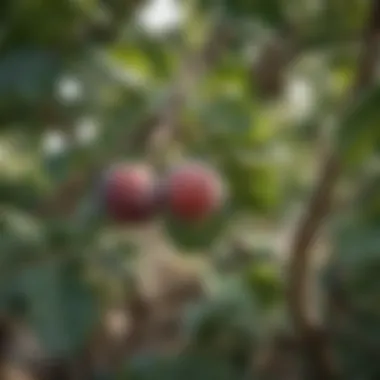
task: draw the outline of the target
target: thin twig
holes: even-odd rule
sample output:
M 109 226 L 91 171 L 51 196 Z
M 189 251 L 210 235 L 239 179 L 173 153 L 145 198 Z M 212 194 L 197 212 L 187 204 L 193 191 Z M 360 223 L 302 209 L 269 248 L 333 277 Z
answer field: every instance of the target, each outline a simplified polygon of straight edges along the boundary
M 307 340 L 310 331 L 314 331 L 312 324 L 308 319 L 306 296 L 306 289 L 308 274 L 308 267 L 310 256 L 310 250 L 322 223 L 329 210 L 330 206 L 334 187 L 341 170 L 341 164 L 339 158 L 335 152 L 330 152 L 324 159 L 321 172 L 315 190 L 314 194 L 309 203 L 304 217 L 301 221 L 295 235 L 291 251 L 289 274 L 288 304 L 291 317 L 297 334 Z M 357 73 L 353 86 L 349 95 L 348 104 L 370 86 L 375 79 L 380 31 L 380 0 L 373 0 L 370 12 L 370 17 L 364 37 L 363 49 L 359 59 Z

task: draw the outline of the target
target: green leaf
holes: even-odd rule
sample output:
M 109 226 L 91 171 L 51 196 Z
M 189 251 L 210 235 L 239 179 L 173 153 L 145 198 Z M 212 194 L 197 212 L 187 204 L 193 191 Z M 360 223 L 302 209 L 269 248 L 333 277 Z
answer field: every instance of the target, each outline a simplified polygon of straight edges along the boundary
M 378 233 L 379 225 L 375 225 L 371 226 L 367 225 L 361 226 L 356 223 L 344 228 L 336 236 L 336 250 L 335 255 L 340 258 L 340 260 L 353 268 L 357 265 L 364 264 L 369 261 L 375 262 L 374 261 L 378 260 L 380 248 L 380 237 Z
M 247 267 L 243 276 L 246 283 L 261 305 L 265 308 L 271 307 L 277 304 L 281 300 L 282 292 L 282 284 L 275 263 L 265 262 L 257 262 Z
M 248 289 L 240 279 L 235 277 L 229 278 L 223 277 L 215 294 L 212 295 L 210 300 L 191 306 L 185 318 L 185 325 L 189 338 L 197 345 L 210 348 L 219 349 L 215 344 L 226 333 L 230 336 L 236 334 L 236 338 L 239 339 L 241 333 L 250 339 L 253 339 L 257 331 L 255 322 L 257 315 L 255 300 L 251 295 Z
M 33 265 L 19 271 L 11 278 L 6 278 L 6 284 L 2 287 L 5 294 L 21 294 L 25 296 L 30 309 L 28 317 L 42 341 L 44 348 L 53 355 L 57 354 L 72 353 L 79 349 L 85 342 L 98 317 L 98 310 L 94 295 L 84 281 L 83 275 L 70 263 L 66 264 L 56 260 L 47 260 L 44 262 Z
M 340 123 L 337 139 L 338 150 L 344 161 L 348 164 L 354 164 L 361 160 L 371 152 L 372 152 L 380 138 L 380 130 L 378 126 L 380 122 L 380 111 L 379 107 L 380 101 L 380 87 L 377 86 L 362 95 L 352 106 L 348 108 Z
M 180 250 L 191 251 L 204 250 L 211 247 L 214 242 L 218 239 L 226 226 L 228 215 L 228 210 L 223 210 L 223 211 L 212 216 L 211 217 L 200 222 L 193 223 L 180 220 L 170 215 L 166 216 L 165 221 L 165 229 L 170 239 Z
M 1 250 L 0 259 L 1 268 L 3 275 L 7 275 L 7 271 L 17 270 L 18 267 L 42 256 L 46 250 L 46 242 L 43 225 L 38 220 L 31 217 L 27 214 L 20 213 L 9 209 L 4 212 L 4 216 L 0 228 L 0 246 Z
M 226 97 L 218 99 L 213 102 L 214 103 L 204 105 L 200 116 L 202 121 L 207 127 L 206 134 L 213 135 L 227 135 L 233 138 L 234 134 L 241 134 L 248 131 L 252 125 L 251 106 L 247 101 L 242 101 L 233 97 L 224 96 Z
M 66 349 L 70 352 L 74 352 L 81 348 L 86 342 L 92 332 L 95 325 L 98 321 L 99 315 L 99 310 L 94 293 L 85 281 L 82 265 L 80 261 L 75 260 L 65 263 L 60 269 L 59 297 L 62 309 L 62 316 L 64 320 L 64 331 L 66 331 Z
M 46 262 L 21 269 L 11 278 L 6 278 L 6 283 L 3 289 L 6 289 L 5 293 L 9 295 L 14 293 L 25 295 L 28 304 L 30 308 L 28 316 L 29 320 L 40 338 L 45 349 L 53 354 L 61 352 L 63 342 L 67 333 L 63 328 L 60 301 L 57 291 L 59 282 L 59 267 L 56 262 L 47 261 Z
M 128 367 L 125 369 L 124 373 L 119 380 L 162 380 L 160 379 L 175 380 L 179 379 L 186 380 L 191 380 L 195 379 L 204 380 L 237 380 L 237 375 L 229 363 L 221 359 L 206 353 L 199 352 L 189 353 L 169 358 L 162 357 L 158 356 L 154 357 L 149 357 L 145 356 L 137 359 Z
M 285 25 L 285 13 L 284 15 L 282 0 L 253 0 L 249 1 L 243 0 L 227 0 L 223 1 L 213 0 L 201 0 L 200 5 L 204 8 L 208 9 L 213 8 L 217 8 L 218 6 L 222 6 L 228 15 L 240 18 L 251 18 L 266 23 L 273 27 L 280 27 Z
M 48 175 L 48 178 L 55 182 L 61 182 L 66 179 L 70 170 L 70 152 L 62 152 L 55 154 L 47 154 L 43 161 L 43 165 L 47 175 Z
M 278 165 L 268 162 L 244 162 L 235 158 L 225 157 L 225 162 L 222 166 L 230 184 L 231 192 L 231 202 L 234 208 L 245 212 L 249 211 L 254 212 L 269 212 L 275 209 L 281 203 L 283 196 L 283 185 L 281 171 Z
M 0 97 L 1 101 L 7 100 L 11 96 L 13 96 L 21 101 L 30 101 L 33 105 L 38 100 L 42 98 L 47 99 L 47 95 L 53 90 L 54 79 L 59 72 L 61 63 L 58 57 L 46 51 L 36 50 L 17 50 L 7 54 L 0 63 Z
M 12 205 L 17 208 L 22 209 L 30 209 L 35 206 L 41 195 L 44 189 L 41 183 L 35 178 L 31 176 L 27 176 L 23 178 L 9 179 L 9 180 L 3 177 L 0 184 L 0 196 L 1 202 L 10 206 Z

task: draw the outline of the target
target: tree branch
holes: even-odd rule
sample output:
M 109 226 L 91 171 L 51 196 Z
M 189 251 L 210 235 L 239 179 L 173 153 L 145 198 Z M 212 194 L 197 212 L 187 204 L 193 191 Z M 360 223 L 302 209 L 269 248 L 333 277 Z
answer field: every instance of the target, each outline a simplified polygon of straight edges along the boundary
M 321 172 L 313 195 L 307 207 L 306 212 L 296 231 L 291 251 L 289 274 L 288 305 L 296 333 L 306 342 L 310 340 L 311 331 L 315 331 L 307 315 L 306 289 L 311 246 L 329 209 L 334 187 L 341 170 L 340 160 L 335 152 L 330 152 L 324 159 Z M 359 59 L 356 77 L 347 101 L 348 105 L 372 84 L 375 78 L 380 32 L 380 0 L 373 0 L 370 9 L 370 15 L 365 35 L 361 54 Z M 321 351 L 326 348 L 321 346 Z M 319 356 L 313 353 L 314 357 Z

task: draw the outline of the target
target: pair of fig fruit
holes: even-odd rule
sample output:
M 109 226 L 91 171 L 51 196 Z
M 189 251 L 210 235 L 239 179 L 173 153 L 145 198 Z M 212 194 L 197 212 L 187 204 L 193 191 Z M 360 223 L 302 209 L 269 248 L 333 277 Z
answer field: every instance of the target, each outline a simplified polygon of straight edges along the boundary
M 160 213 L 169 213 L 176 218 L 188 222 L 195 222 L 203 220 L 211 216 L 221 208 L 226 196 L 225 188 L 221 176 L 212 167 L 198 163 L 186 163 L 170 170 L 162 176 L 158 176 L 153 168 L 144 163 L 128 163 L 118 165 L 110 170 L 105 178 L 104 207 L 108 217 L 118 223 L 133 223 L 146 222 L 152 219 Z

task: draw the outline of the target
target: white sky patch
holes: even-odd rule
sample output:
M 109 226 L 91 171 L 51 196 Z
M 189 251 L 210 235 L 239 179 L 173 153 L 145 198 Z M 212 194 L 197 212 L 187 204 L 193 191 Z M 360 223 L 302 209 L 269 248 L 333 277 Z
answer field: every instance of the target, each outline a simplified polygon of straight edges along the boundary
M 57 87 L 57 91 L 59 98 L 65 102 L 75 102 L 81 99 L 83 95 L 83 89 L 80 82 L 75 78 L 74 77 L 66 76 L 68 77 L 64 77 L 58 82 Z
M 315 103 L 315 93 L 313 88 L 310 83 L 302 78 L 295 78 L 289 82 L 286 91 L 286 96 L 290 117 L 290 118 L 298 120 L 302 120 L 310 115 L 313 110 Z
M 140 12 L 138 15 L 138 24 L 148 32 L 156 34 L 162 34 L 176 28 L 180 25 L 184 18 L 184 13 L 180 6 L 176 0 L 151 0 Z
M 42 148 L 44 153 L 53 155 L 62 153 L 66 150 L 68 143 L 66 138 L 63 132 L 59 131 L 48 131 L 43 138 L 42 144 Z
M 81 144 L 86 145 L 91 143 L 97 138 L 99 129 L 97 124 L 93 119 L 89 118 L 84 118 L 79 121 L 75 131 L 76 139 L 80 145 Z

